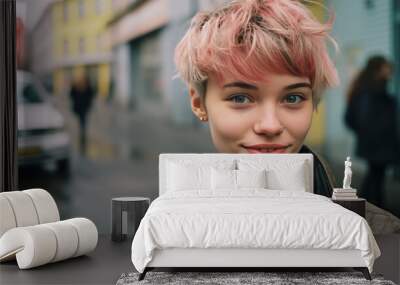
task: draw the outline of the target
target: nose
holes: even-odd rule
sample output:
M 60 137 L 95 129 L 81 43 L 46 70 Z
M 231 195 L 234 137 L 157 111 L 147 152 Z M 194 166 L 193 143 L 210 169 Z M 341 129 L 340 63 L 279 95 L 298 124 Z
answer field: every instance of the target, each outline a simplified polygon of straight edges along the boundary
M 259 117 L 254 125 L 254 130 L 256 134 L 265 136 L 270 137 L 274 137 L 278 136 L 283 132 L 284 128 L 278 116 L 276 108 L 272 107 L 268 107 L 261 111 Z

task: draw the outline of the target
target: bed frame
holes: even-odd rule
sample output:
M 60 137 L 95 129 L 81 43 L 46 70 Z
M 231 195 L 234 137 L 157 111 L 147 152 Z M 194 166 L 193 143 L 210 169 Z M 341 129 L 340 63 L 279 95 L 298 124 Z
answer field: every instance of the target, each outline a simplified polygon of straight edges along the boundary
M 319 268 L 353 268 L 354 270 L 361 271 L 367 280 L 372 280 L 369 271 L 363 259 L 362 259 L 360 250 L 340 250 L 318 249 L 279 249 L 229 248 L 212 248 L 208 249 L 188 248 L 170 248 L 168 249 L 157 249 L 154 253 L 153 259 L 139 276 L 139 280 L 143 280 L 148 271 L 156 269 L 169 269 L 173 268 L 180 269 L 202 269 L 208 271 L 213 271 L 213 269 L 220 269 L 238 271 L 252 271 L 256 269 L 260 271 L 282 268 L 289 270 L 296 268 L 308 268 L 312 269 Z M 165 187 L 166 183 L 166 169 L 167 161 L 172 159 L 191 160 L 206 160 L 236 159 L 240 158 L 247 159 L 258 159 L 262 158 L 263 154 L 256 156 L 252 154 L 161 154 L 159 158 L 159 193 L 160 195 L 166 191 Z M 289 160 L 306 160 L 309 166 L 308 177 L 309 185 L 308 192 L 313 192 L 313 158 L 312 154 L 291 154 Z M 288 160 L 290 156 L 282 154 L 267 154 L 268 159 L 279 160 Z
M 231 269 L 235 271 L 251 271 L 256 268 L 262 271 L 273 268 L 280 269 L 285 268 L 288 272 L 292 268 L 308 268 L 312 269 L 319 268 L 353 268 L 354 270 L 361 271 L 367 280 L 372 279 L 359 250 L 331 250 L 309 249 L 240 249 L 236 248 L 218 249 L 192 249 L 170 248 L 172 249 L 156 250 L 154 253 L 153 259 L 139 276 L 139 280 L 143 280 L 147 272 L 156 268 L 171 269 L 169 268 L 186 269 L 190 268 L 198 270 L 200 268 L 207 271 L 213 271 L 213 268 L 226 270 Z

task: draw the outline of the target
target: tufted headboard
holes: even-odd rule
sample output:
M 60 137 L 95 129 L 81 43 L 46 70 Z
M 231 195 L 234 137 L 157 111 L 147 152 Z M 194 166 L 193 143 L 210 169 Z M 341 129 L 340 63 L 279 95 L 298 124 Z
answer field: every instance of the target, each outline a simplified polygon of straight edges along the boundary
M 160 195 L 166 192 L 167 178 L 167 170 L 168 162 L 179 161 L 189 161 L 197 164 L 212 164 L 213 162 L 217 163 L 219 161 L 232 161 L 237 167 L 239 161 L 246 164 L 257 163 L 264 163 L 271 166 L 272 168 L 276 165 L 284 165 L 288 166 L 304 162 L 307 185 L 307 192 L 313 193 L 313 158 L 312 154 L 230 154 L 214 153 L 190 154 L 177 153 L 173 154 L 159 154 L 159 195 Z

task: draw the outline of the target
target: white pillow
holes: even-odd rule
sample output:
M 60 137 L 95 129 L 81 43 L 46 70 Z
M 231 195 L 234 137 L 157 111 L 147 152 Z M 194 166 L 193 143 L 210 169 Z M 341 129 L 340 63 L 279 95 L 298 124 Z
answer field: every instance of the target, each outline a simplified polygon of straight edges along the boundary
M 191 190 L 210 189 L 210 167 L 203 167 L 191 165 L 183 165 L 170 162 L 168 166 L 168 172 L 167 187 L 168 191 L 180 191 Z
M 266 177 L 267 172 L 264 168 L 263 170 L 236 170 L 237 182 L 237 188 L 267 188 L 267 175 Z
M 212 190 L 225 189 L 235 190 L 236 188 L 236 170 L 225 169 L 221 169 L 211 168 L 211 188 Z
M 211 168 L 211 187 L 213 190 L 224 189 L 237 190 L 241 188 L 267 188 L 266 171 L 264 170 L 227 170 Z
M 301 167 L 294 169 L 289 173 L 287 172 L 285 173 L 281 171 L 273 170 L 268 171 L 267 173 L 268 189 L 277 190 L 281 190 L 298 191 L 307 192 L 307 182 L 304 175 L 304 171 Z
M 310 169 L 308 161 L 302 160 L 266 160 L 259 159 L 257 160 L 238 160 L 238 168 L 241 170 L 257 170 L 266 169 L 266 174 L 267 188 L 275 190 L 309 191 L 311 187 L 312 183 L 309 178 L 310 176 Z
M 166 165 L 166 185 L 167 191 L 201 190 L 211 190 L 211 168 L 222 169 L 230 169 L 232 170 L 236 168 L 236 160 L 212 160 L 204 159 L 200 160 L 180 159 L 174 159 L 168 161 Z
M 308 184 L 306 179 L 304 163 L 300 164 L 294 164 L 293 168 L 285 169 L 272 169 L 267 172 L 268 189 L 278 190 L 301 191 L 306 192 L 308 188 L 307 187 Z

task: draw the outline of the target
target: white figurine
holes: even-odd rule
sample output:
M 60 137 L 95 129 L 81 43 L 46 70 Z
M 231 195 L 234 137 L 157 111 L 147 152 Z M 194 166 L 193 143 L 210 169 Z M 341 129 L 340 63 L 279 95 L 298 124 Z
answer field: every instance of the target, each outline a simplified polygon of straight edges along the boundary
M 352 163 L 349 156 L 347 159 L 344 164 L 345 164 L 344 178 L 343 183 L 343 189 L 352 189 L 351 186 L 352 171 L 351 168 Z

